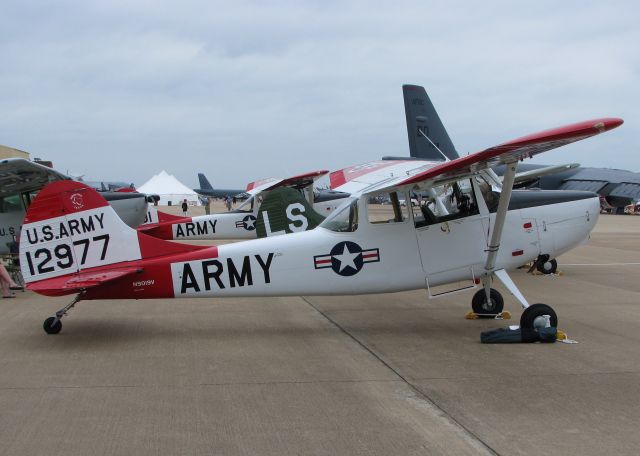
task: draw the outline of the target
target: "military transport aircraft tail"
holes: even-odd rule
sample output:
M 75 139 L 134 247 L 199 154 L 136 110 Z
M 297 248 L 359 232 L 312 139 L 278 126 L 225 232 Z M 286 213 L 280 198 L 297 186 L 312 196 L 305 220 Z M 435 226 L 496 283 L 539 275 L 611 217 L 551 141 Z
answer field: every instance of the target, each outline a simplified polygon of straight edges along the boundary
M 164 256 L 191 253 L 208 247 L 176 243 L 150 237 L 131 228 L 122 221 L 104 198 L 93 189 L 82 183 L 73 181 L 59 181 L 48 185 L 36 197 L 27 211 L 22 228 L 20 243 L 20 261 L 23 276 L 30 289 L 46 295 L 64 295 L 78 292 L 138 272 L 140 260 Z
M 403 85 L 403 92 L 409 144 L 411 157 L 432 161 L 442 161 L 446 159 L 452 160 L 460 157 L 424 88 L 416 85 Z
M 206 177 L 203 173 L 198 173 L 198 177 L 200 186 L 201 189 L 208 190 L 213 190 L 212 186 Z
M 256 223 L 257 236 L 260 238 L 277 235 L 311 230 L 318 226 L 324 219 L 323 215 L 318 214 L 298 190 L 286 186 L 274 189 L 268 193 L 261 205 Z

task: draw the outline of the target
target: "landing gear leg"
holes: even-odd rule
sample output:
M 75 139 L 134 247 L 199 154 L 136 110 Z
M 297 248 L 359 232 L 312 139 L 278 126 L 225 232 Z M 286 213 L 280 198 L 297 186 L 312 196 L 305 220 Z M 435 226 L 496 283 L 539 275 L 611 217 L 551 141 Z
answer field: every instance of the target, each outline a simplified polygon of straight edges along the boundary
M 75 304 L 81 300 L 81 294 L 78 294 L 71 302 L 61 309 L 56 312 L 54 316 L 47 318 L 43 323 L 43 327 L 44 331 L 48 334 L 56 334 L 60 332 L 62 327 L 62 323 L 61 321 L 62 317 L 66 315 L 69 310 L 75 306 Z
M 544 316 L 548 316 L 550 325 L 557 328 L 558 320 L 556 313 L 549 305 L 540 303 L 529 305 L 527 301 L 504 269 L 495 271 L 495 274 L 510 292 L 520 303 L 524 310 L 521 316 L 520 323 L 520 327 L 526 329 L 536 329 L 546 326 L 547 318 Z

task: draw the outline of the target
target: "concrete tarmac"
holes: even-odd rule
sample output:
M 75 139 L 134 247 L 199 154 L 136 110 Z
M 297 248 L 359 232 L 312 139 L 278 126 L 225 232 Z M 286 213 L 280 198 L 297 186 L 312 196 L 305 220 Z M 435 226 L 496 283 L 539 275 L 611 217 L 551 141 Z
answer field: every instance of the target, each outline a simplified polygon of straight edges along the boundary
M 26 291 L 0 303 L 0 455 L 465 455 L 488 454 L 521 455 L 560 454 L 571 455 L 638 454 L 640 446 L 640 284 L 640 216 L 602 216 L 590 242 L 559 258 L 561 276 L 532 276 L 519 269 L 511 276 L 531 302 L 550 303 L 559 314 L 560 326 L 579 345 L 553 344 L 481 345 L 480 331 L 517 323 L 520 313 L 517 302 L 505 292 L 506 309 L 515 315 L 512 321 L 464 320 L 473 293 L 463 293 L 428 301 L 425 291 L 365 296 L 81 302 L 65 319 L 61 334 L 48 337 L 41 328 L 42 321 L 67 302 L 69 298 L 45 298 Z

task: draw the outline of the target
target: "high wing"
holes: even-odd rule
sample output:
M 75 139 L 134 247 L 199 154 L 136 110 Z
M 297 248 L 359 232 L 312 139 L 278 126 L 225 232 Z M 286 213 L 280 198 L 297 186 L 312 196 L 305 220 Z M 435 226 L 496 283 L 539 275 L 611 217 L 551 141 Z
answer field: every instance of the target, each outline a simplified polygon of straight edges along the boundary
M 438 164 L 428 164 L 424 166 L 406 170 L 404 175 L 390 176 L 359 191 L 363 193 L 371 193 L 393 188 L 403 187 L 416 189 L 429 185 L 474 174 L 480 171 L 499 164 L 513 163 L 549 150 L 605 132 L 621 125 L 624 120 L 616 118 L 602 118 L 577 123 L 525 136 L 451 161 Z
M 302 174 L 287 178 L 270 178 L 252 182 L 247 185 L 246 192 L 253 195 L 280 187 L 285 186 L 296 188 L 305 188 L 319 178 L 329 173 L 329 170 L 319 170 Z
M 405 177 L 431 168 L 442 162 L 435 161 L 391 159 L 389 160 L 381 160 L 348 167 L 331 173 L 330 178 L 330 189 L 352 194 L 356 194 L 373 185 L 389 181 L 393 181 L 399 177 Z
M 69 177 L 51 168 L 20 158 L 9 158 L 0 161 L 0 197 L 12 194 L 38 190 L 50 182 L 61 180 L 69 180 Z

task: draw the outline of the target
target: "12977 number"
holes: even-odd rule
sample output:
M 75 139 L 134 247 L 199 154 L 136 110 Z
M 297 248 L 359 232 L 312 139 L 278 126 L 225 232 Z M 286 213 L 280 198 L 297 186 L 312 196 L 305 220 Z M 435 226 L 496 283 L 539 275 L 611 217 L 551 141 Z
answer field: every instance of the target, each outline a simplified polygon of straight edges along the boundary
M 72 242 L 72 245 L 66 244 L 60 244 L 51 249 L 44 247 L 37 249 L 33 253 L 26 251 L 25 255 L 31 277 L 37 273 L 44 274 L 52 272 L 56 270 L 56 266 L 60 269 L 67 269 L 73 266 L 74 262 L 73 250 L 72 246 L 82 246 L 82 251 L 80 261 L 80 267 L 86 263 L 90 245 L 93 242 L 102 242 L 100 257 L 100 262 L 105 259 L 109 242 L 109 234 L 103 234 L 96 237 L 77 240 Z

